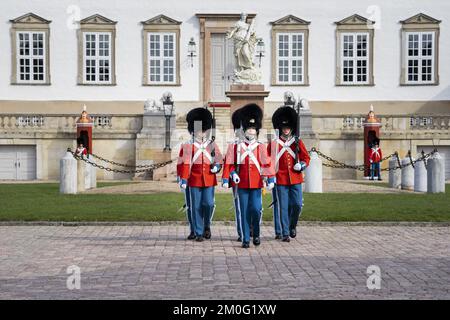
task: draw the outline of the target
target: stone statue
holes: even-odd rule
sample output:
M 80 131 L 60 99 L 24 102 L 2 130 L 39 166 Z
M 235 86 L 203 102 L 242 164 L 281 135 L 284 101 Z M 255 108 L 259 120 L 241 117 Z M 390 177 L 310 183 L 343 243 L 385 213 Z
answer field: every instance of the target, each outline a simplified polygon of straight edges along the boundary
M 246 23 L 247 14 L 242 14 L 240 19 L 227 34 L 227 39 L 234 39 L 234 50 L 236 65 L 234 76 L 234 82 L 244 84 L 257 84 L 261 83 L 261 72 L 255 65 L 253 61 L 257 39 L 254 27 L 254 18 L 251 24 Z

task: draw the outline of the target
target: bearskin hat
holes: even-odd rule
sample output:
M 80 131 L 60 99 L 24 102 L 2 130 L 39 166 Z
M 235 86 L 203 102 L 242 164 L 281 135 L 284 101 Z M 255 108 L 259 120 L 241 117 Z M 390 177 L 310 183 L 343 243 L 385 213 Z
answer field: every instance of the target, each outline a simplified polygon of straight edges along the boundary
M 239 115 L 238 117 L 240 121 L 240 123 L 244 131 L 252 127 L 256 128 L 258 134 L 262 126 L 263 111 L 262 110 L 257 104 L 251 103 L 252 104 L 248 104 L 243 107 L 239 109 Z
M 232 115 L 232 121 L 233 129 L 236 130 L 240 128 L 241 126 L 239 115 L 239 109 L 235 111 L 234 111 Z
M 380 139 L 376 137 L 373 141 L 373 145 L 378 145 L 379 147 L 380 143 Z
M 291 107 L 284 106 L 279 108 L 278 108 L 274 113 L 272 117 L 272 122 L 274 129 L 277 129 L 281 131 L 282 127 L 287 127 L 291 128 L 292 132 L 295 133 L 297 129 L 298 114 L 295 109 Z
M 201 107 L 193 109 L 189 111 L 186 117 L 186 120 L 188 124 L 188 130 L 191 134 L 194 133 L 195 123 L 195 122 L 200 121 L 202 122 L 202 131 L 206 131 L 212 128 L 213 117 L 212 116 L 211 112 L 205 108 Z

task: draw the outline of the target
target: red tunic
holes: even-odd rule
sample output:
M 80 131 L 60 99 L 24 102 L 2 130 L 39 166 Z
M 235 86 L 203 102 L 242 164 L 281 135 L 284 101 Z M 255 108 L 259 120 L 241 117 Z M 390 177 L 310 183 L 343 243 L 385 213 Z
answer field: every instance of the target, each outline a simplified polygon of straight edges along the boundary
M 256 141 L 251 144 L 247 142 L 243 142 L 231 144 L 228 149 L 222 179 L 230 179 L 232 186 L 236 185 L 232 181 L 230 174 L 236 171 L 237 166 L 239 166 L 239 172 L 240 182 L 238 185 L 239 188 L 254 189 L 263 187 L 263 177 L 273 178 L 275 174 L 271 165 L 270 157 L 267 154 L 266 147 L 261 143 Z M 240 153 L 240 157 L 236 156 Z
M 271 157 L 276 174 L 276 183 L 279 185 L 292 185 L 301 183 L 304 181 L 302 172 L 294 170 L 296 146 L 295 145 L 295 138 L 292 138 L 286 142 L 281 136 L 279 140 L 273 140 L 268 147 L 268 153 Z M 304 162 L 308 167 L 310 160 L 310 156 L 304 144 L 300 138 L 298 144 L 299 148 L 298 159 L 299 162 Z M 284 151 L 283 149 L 283 145 L 285 145 Z
M 372 160 L 372 162 L 377 163 L 381 161 L 382 157 L 382 152 L 380 148 L 378 147 L 379 148 L 372 147 L 369 151 L 369 160 Z
M 76 151 L 76 155 L 78 156 L 87 155 L 87 149 L 84 147 L 80 148 L 82 147 L 77 147 Z
M 216 173 L 211 173 L 211 159 L 212 161 L 211 152 L 214 146 L 215 153 L 214 163 L 221 165 L 222 163 L 222 155 L 216 143 L 212 143 L 209 141 L 202 143 L 196 141 L 195 143 L 189 142 L 183 144 L 180 150 L 179 158 L 177 166 L 177 173 L 181 179 L 187 180 L 189 187 L 209 187 L 217 185 Z

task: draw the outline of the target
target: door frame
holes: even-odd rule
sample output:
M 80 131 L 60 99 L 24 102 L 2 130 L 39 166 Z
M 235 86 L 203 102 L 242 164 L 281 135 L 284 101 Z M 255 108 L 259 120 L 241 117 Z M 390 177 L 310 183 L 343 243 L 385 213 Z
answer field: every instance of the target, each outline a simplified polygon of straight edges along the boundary
M 211 98 L 211 55 L 211 33 L 227 33 L 240 18 L 240 13 L 232 14 L 205 14 L 197 13 L 196 15 L 199 20 L 200 28 L 199 58 L 200 64 L 200 97 L 202 101 L 202 104 L 209 102 Z M 247 23 L 250 23 L 255 18 L 256 14 L 247 14 Z

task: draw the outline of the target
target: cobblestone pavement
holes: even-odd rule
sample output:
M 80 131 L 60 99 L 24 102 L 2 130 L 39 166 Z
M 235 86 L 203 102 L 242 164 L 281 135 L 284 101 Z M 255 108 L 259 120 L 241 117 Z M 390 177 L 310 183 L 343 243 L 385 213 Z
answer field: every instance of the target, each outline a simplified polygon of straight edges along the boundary
M 299 236 L 288 244 L 272 239 L 272 227 L 264 226 L 261 246 L 244 250 L 236 240 L 234 226 L 213 226 L 213 238 L 200 243 L 185 240 L 187 227 L 178 225 L 159 226 L 85 226 L 73 227 L 51 226 L 0 226 L 0 299 L 103 299 L 200 299 L 332 299 L 374 299 L 387 298 L 412 299 L 450 299 L 450 227 L 422 226 L 300 226 L 298 230 Z M 367 288 L 367 267 L 375 264 L 381 268 L 381 290 L 371 290 Z M 81 290 L 67 290 L 67 267 L 77 265 L 81 270 Z

